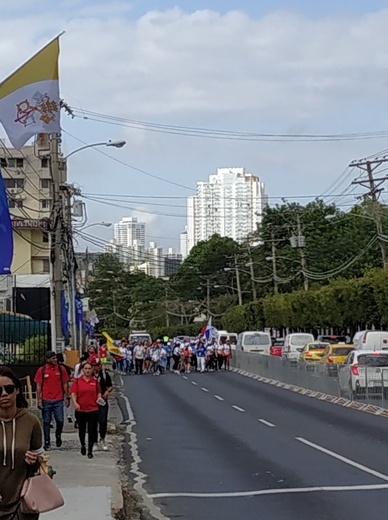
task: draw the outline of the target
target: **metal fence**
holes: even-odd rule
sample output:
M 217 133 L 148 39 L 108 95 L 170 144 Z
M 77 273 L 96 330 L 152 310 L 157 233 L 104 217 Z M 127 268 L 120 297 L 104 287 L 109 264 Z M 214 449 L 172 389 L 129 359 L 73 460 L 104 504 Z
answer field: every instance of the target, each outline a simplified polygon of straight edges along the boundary
M 367 404 L 388 408 L 388 367 L 367 367 L 355 378 L 350 378 L 346 371 L 341 374 L 342 365 L 330 365 L 318 362 L 309 364 L 296 362 L 290 362 L 279 357 L 235 351 L 232 361 L 232 365 L 241 370 L 286 383 L 326 394 L 345 398 Z
M 45 353 L 50 348 L 51 338 L 50 324 L 46 321 L 39 321 L 32 319 L 27 316 L 8 312 L 0 312 L 0 364 L 11 365 L 39 365 L 44 361 Z

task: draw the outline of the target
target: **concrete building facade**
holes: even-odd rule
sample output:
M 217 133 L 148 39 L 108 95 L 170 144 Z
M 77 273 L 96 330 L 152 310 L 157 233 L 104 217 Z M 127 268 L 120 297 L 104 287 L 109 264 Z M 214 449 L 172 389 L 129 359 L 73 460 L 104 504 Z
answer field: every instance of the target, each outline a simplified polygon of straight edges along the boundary
M 5 147 L 4 142 L 0 140 L 0 166 L 6 189 L 13 226 L 14 254 L 11 270 L 13 275 L 44 274 L 49 273 L 49 246 L 48 225 L 52 207 L 52 183 L 48 159 L 42 148 L 37 145 L 23 147 L 20 151 Z M 62 182 L 66 182 L 66 168 L 64 162 L 61 172 Z
M 218 168 L 216 174 L 210 176 L 207 182 L 201 181 L 197 183 L 197 191 L 196 195 L 189 197 L 187 203 L 187 253 L 200 241 L 207 240 L 215 234 L 232 238 L 238 242 L 242 241 L 251 233 L 256 231 L 262 217 L 263 210 L 267 204 L 267 198 L 265 194 L 265 185 L 258 177 L 248 172 L 242 167 L 236 168 Z

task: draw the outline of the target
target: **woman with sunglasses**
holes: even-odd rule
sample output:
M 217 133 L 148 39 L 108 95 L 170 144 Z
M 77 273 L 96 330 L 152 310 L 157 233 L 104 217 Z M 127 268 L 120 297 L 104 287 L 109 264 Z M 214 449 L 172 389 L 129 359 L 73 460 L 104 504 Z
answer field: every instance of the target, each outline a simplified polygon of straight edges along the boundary
M 44 454 L 42 429 L 36 416 L 29 411 L 27 402 L 23 395 L 21 383 L 12 370 L 7 367 L 0 367 L 0 497 L 0 520 L 7 520 L 37 520 L 39 515 L 30 514 L 26 515 L 20 511 L 20 498 L 22 487 L 27 477 L 33 475 L 38 469 L 40 456 Z

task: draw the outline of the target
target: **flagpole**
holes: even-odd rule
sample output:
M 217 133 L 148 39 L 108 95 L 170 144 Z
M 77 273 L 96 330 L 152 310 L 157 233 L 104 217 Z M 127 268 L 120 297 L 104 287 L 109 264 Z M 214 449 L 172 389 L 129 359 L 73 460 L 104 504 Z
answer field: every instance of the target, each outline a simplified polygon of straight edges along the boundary
M 8 76 L 0 83 L 0 88 L 7 81 L 11 78 L 20 70 L 30 61 L 40 54 L 40 53 L 50 45 L 56 40 L 60 38 L 65 32 L 66 31 L 62 31 L 62 32 L 52 39 L 31 57 L 28 59 L 14 71 Z

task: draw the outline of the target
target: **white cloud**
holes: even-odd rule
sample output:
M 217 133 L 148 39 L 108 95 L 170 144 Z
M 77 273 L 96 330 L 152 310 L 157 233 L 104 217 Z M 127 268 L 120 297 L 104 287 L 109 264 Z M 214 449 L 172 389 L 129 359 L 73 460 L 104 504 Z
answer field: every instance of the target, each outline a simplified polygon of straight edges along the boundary
M 0 77 L 4 77 L 54 35 L 66 28 L 66 33 L 61 42 L 61 83 L 63 95 L 72 105 L 129 118 L 196 126 L 268 132 L 332 132 L 383 129 L 388 125 L 385 107 L 388 90 L 388 10 L 363 15 L 312 19 L 282 10 L 256 20 L 237 10 L 223 15 L 207 10 L 187 13 L 179 9 L 149 12 L 137 20 L 130 17 L 130 2 L 112 2 L 87 6 L 75 0 L 67 3 L 46 2 L 47 10 L 3 14 L 0 48 Z M 97 133 L 125 136 L 129 145 L 121 152 L 120 159 L 173 180 L 194 186 L 196 180 L 203 179 L 217 167 L 229 163 L 244 165 L 264 178 L 273 194 L 302 193 L 306 190 L 318 192 L 342 171 L 347 161 L 385 146 L 380 143 L 345 143 L 331 147 L 326 144 L 307 145 L 240 143 L 194 140 L 86 123 L 78 124 L 85 140 L 94 139 Z M 116 182 L 111 176 L 104 183 L 104 163 L 95 159 L 93 182 L 99 182 L 97 189 L 122 193 L 130 188 L 144 193 L 152 189 L 164 195 L 171 187 L 153 183 L 116 165 L 110 169 L 119 172 Z M 177 219 L 170 219 L 166 225 L 161 217 L 153 216 L 148 224 L 169 236 L 184 224 Z M 90 186 L 92 177 L 85 174 L 81 184 Z M 83 157 L 76 161 L 82 167 Z M 18 29 L 15 34 L 15 15 Z

